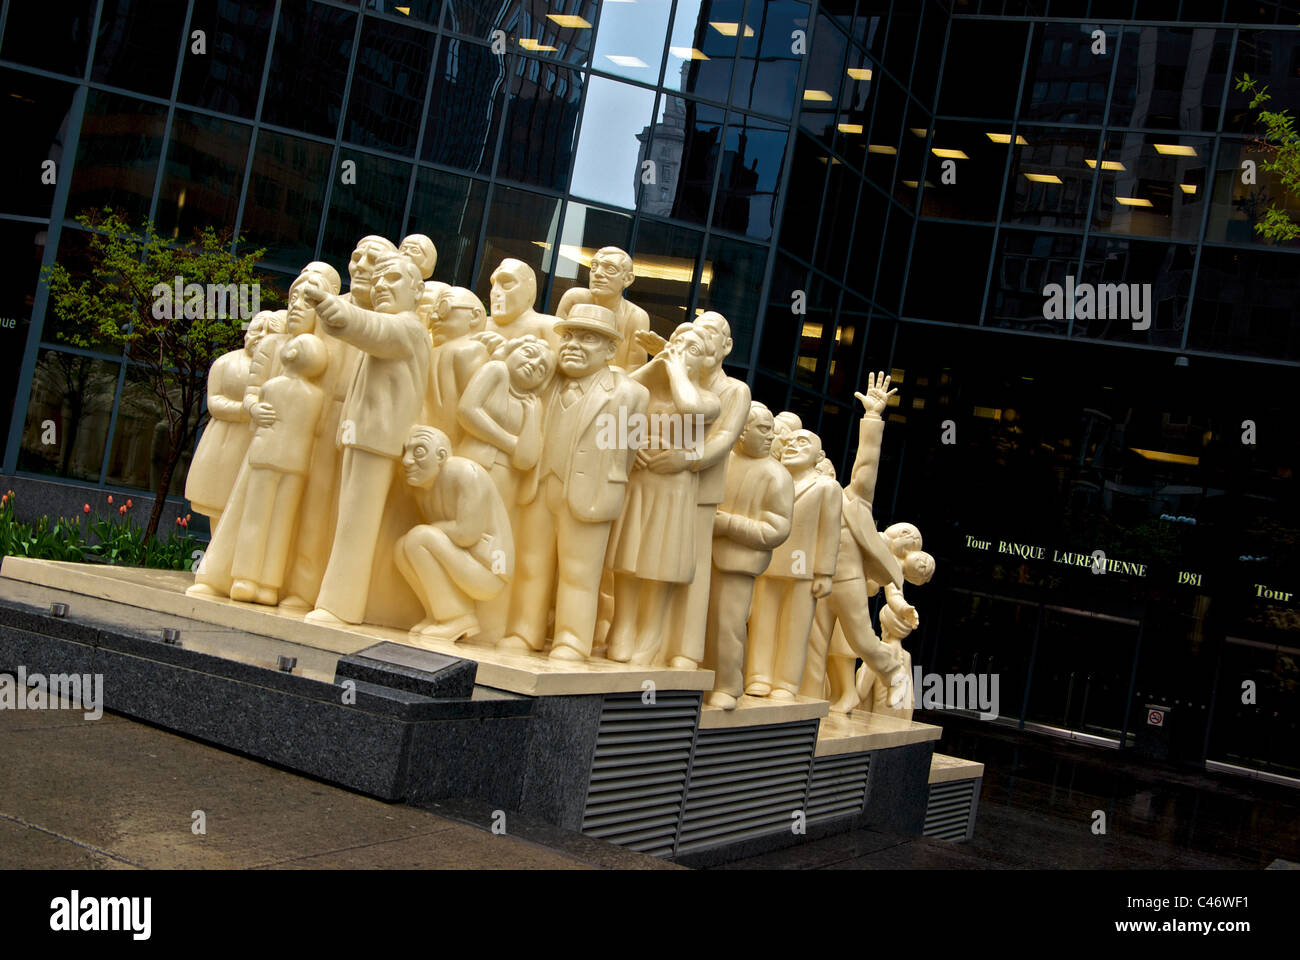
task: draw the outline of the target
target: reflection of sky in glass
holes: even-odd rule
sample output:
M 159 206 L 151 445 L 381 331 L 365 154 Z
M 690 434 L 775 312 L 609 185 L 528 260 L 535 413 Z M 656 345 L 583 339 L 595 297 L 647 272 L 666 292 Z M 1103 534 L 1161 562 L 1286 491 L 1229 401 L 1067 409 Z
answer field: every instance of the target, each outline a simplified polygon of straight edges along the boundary
M 574 163 L 572 194 L 608 204 L 629 209 L 635 206 L 635 193 L 639 178 L 639 152 L 641 145 L 637 138 L 650 124 L 653 111 L 654 95 L 653 91 L 594 76 L 590 82 Z
M 596 48 L 592 66 L 599 70 L 652 84 L 657 84 L 663 52 L 663 42 L 671 9 L 671 0 L 638 0 L 634 2 L 613 2 L 606 0 L 599 20 Z

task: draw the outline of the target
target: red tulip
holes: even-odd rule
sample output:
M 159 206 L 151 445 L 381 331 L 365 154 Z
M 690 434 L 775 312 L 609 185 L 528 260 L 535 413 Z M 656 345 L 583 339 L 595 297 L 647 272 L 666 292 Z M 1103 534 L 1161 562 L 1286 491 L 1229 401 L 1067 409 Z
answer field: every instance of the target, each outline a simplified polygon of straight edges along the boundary
M 131 499 L 128 499 L 126 503 L 126 507 L 129 509 L 133 507 L 133 503 Z
M 91 509 L 88 503 L 83 505 L 83 513 L 88 515 Z
M 126 505 L 119 506 L 119 513 L 124 516 L 127 510 Z
M 108 494 L 107 499 L 107 503 L 110 505 L 114 504 L 113 503 L 113 496 Z

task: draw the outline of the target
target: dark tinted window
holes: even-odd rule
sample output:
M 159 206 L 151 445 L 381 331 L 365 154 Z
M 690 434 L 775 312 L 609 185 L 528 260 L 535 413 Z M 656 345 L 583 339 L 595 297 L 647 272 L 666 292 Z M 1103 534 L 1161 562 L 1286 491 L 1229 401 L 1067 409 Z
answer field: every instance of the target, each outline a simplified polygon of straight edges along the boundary
M 441 171 L 422 169 L 417 172 L 415 191 L 405 233 L 423 233 L 432 239 L 439 253 L 434 273 L 434 279 L 455 285 L 468 286 L 473 282 L 473 266 L 484 209 L 486 182 Z
M 13 62 L 80 77 L 84 75 L 96 2 L 92 0 L 69 0 L 59 5 L 57 16 L 52 16 L 44 4 L 35 2 L 11 4 L 6 19 L 0 57 Z
M 351 142 L 409 155 L 415 152 L 436 37 L 430 32 L 374 19 L 367 19 L 363 26 L 351 88 L 345 136 Z
M 96 41 L 92 80 L 163 98 L 170 97 L 181 47 L 181 34 L 186 10 L 185 5 L 168 0 L 105 0 Z
M 283 0 L 262 115 L 266 122 L 331 138 L 337 134 L 355 31 L 356 14 L 306 0 Z
M 196 0 L 190 23 L 192 37 L 194 30 L 204 30 L 206 37 L 206 54 L 194 54 L 192 42 L 186 46 L 177 98 L 183 102 L 222 112 L 248 117 L 254 116 L 269 42 L 273 6 L 258 0 Z
M 498 170 L 499 176 L 557 190 L 563 190 L 568 181 L 582 89 L 582 73 L 571 68 L 528 57 L 517 56 L 512 59 L 510 96 Z
M 251 245 L 268 248 L 266 258 L 289 266 L 299 266 L 311 260 L 315 252 L 327 177 L 340 177 L 340 170 L 330 170 L 331 147 L 314 142 L 262 129 L 258 134 L 241 231 Z
M 251 126 L 179 110 L 174 117 L 155 218 L 159 233 L 186 239 L 196 230 L 210 225 L 218 230 L 233 229 L 247 160 Z
M 89 207 L 111 206 L 131 220 L 140 220 L 147 216 L 157 174 L 166 119 L 166 108 L 121 95 L 91 90 L 88 95 L 66 211 L 69 220 Z
M 464 40 L 448 37 L 443 39 L 438 57 L 422 153 L 423 159 L 483 173 L 490 172 L 496 144 L 497 128 L 501 115 L 507 78 L 505 57 L 493 54 L 489 47 L 470 43 Z
M 0 192 L 0 211 L 35 216 L 49 216 L 56 186 L 55 182 L 46 183 L 46 162 L 54 161 L 53 177 L 72 175 L 64 147 L 69 111 L 75 89 L 74 85 L 7 69 L 0 69 L 0 129 L 23 132 L 21 136 L 12 137 L 0 154 L 0 177 L 10 188 Z

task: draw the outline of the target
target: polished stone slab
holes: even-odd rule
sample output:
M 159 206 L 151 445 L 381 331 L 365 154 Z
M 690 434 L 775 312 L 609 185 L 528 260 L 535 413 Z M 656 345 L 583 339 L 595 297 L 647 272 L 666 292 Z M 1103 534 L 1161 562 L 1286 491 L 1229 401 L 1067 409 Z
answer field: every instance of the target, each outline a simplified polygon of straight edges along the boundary
M 602 660 L 574 663 L 554 661 L 542 654 L 503 653 L 488 645 L 416 639 L 403 631 L 367 625 L 339 629 L 304 622 L 304 614 L 224 599 L 191 598 L 183 594 L 194 578 L 186 572 L 67 563 L 6 556 L 0 571 L 0 577 L 52 587 L 150 610 L 168 612 L 178 616 L 344 655 L 354 654 L 381 641 L 476 661 L 478 684 L 530 696 L 579 695 L 642 691 L 648 679 L 660 690 L 710 690 L 713 684 L 713 671 L 633 666 Z
M 855 711 L 849 715 L 833 713 L 825 717 L 820 725 L 815 756 L 830 756 L 871 751 L 938 740 L 942 734 L 942 727 L 908 721 L 893 717 Z
M 777 724 L 828 717 L 829 701 L 799 696 L 792 701 L 744 695 L 739 698 L 735 709 L 730 711 L 706 704 L 702 707 L 699 725 L 699 729 L 726 729 Z
M 936 753 L 932 756 L 929 780 L 930 785 L 940 783 L 979 778 L 983 776 L 984 770 L 984 764 L 976 761 L 967 760 Z

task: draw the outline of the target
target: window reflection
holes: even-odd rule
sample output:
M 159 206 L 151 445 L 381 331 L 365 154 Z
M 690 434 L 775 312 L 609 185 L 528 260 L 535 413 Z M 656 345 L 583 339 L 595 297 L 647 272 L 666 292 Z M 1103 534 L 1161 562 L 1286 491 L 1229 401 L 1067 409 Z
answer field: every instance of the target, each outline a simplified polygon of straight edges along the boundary
M 679 323 L 689 320 L 688 311 L 693 283 L 698 282 L 702 293 L 713 283 L 713 264 L 707 260 L 700 265 L 702 232 L 683 227 L 643 219 L 639 225 L 633 257 L 637 270 L 637 278 L 632 293 L 632 300 L 650 315 L 652 328 L 667 338 Z
M 1121 239 L 1095 238 L 1088 241 L 1080 281 L 1096 285 L 1105 284 L 1126 285 L 1131 308 L 1125 313 L 1119 291 L 1113 299 L 1107 292 L 1107 316 L 1101 317 L 1100 294 L 1092 316 L 1075 316 L 1072 336 L 1143 343 L 1169 347 L 1181 346 L 1196 250 L 1193 246 Z M 1138 320 L 1133 302 L 1134 293 L 1146 303 L 1149 329 L 1133 330 L 1134 322 Z M 1148 297 L 1142 285 L 1150 285 Z
M 1065 335 L 1069 328 L 1069 321 L 1063 317 L 1051 318 L 1044 317 L 1045 289 L 1049 284 L 1064 285 L 1068 275 L 1078 275 L 1081 237 L 1058 234 L 1041 234 L 1018 230 L 1003 230 L 1000 234 L 989 287 L 985 323 L 990 326 L 1049 334 Z
M 432 32 L 367 18 L 363 26 L 351 87 L 345 137 L 351 142 L 411 155 L 415 150 L 436 37 Z
M 492 195 L 484 245 L 473 288 L 487 304 L 491 274 L 502 259 L 513 258 L 526 262 L 536 272 L 538 309 L 544 301 L 548 278 L 552 270 L 560 210 L 560 200 L 517 189 L 497 186 Z
M 1278 109 L 1285 105 L 1294 105 L 1300 102 L 1300 72 L 1297 61 L 1300 56 L 1300 39 L 1295 31 L 1257 31 L 1243 30 L 1239 33 L 1232 69 L 1234 78 L 1247 73 L 1262 86 L 1266 86 L 1273 99 L 1268 107 Z M 1247 133 L 1255 133 L 1257 111 L 1249 108 L 1250 94 L 1236 91 L 1230 83 L 1222 129 Z
M 909 80 L 915 54 L 922 5 L 895 2 L 888 19 L 888 36 L 884 51 L 884 66 L 894 77 L 906 84 Z
M 868 302 L 846 292 L 842 298 L 831 348 L 831 358 L 828 374 L 827 392 L 848 402 L 859 383 L 858 377 L 865 336 L 869 321 Z M 886 358 L 867 358 L 874 363 L 883 363 Z
M 809 287 L 806 313 L 794 318 L 799 331 L 797 342 L 798 348 L 794 369 L 795 383 L 820 392 L 824 383 L 836 327 L 834 319 L 839 298 L 839 288 L 819 276 L 813 275 Z
M 1231 32 L 1226 30 L 1131 26 L 1124 28 L 1108 125 L 1193 130 L 1215 130 L 1217 126 L 1229 56 Z
M 17 466 L 21 470 L 95 482 L 99 480 L 120 365 L 104 360 L 47 349 L 41 352 L 34 371 Z M 48 436 L 47 421 L 53 421 L 55 444 L 44 443 Z
M 805 51 L 810 39 L 810 4 L 795 0 L 750 0 L 744 21 L 753 32 L 746 30 L 741 38 L 741 45 L 732 95 L 733 105 L 788 119 L 793 109 L 795 92 L 803 54 L 795 52 L 797 32 L 802 32 Z
M 155 220 L 159 234 L 188 239 L 195 229 L 212 226 L 218 229 L 234 225 L 252 127 L 178 109 L 174 115 L 163 179 L 156 211 Z
M 864 184 L 859 194 L 858 205 L 856 212 L 853 239 L 849 249 L 849 257 L 845 281 L 847 286 L 865 296 L 871 296 L 880 260 L 880 255 L 884 239 L 889 205 L 887 199 L 870 184 Z
M 1219 144 L 1219 153 L 1213 188 L 1213 195 L 1206 234 L 1206 240 L 1248 244 L 1273 244 L 1254 231 L 1271 206 L 1280 206 L 1294 218 L 1300 218 L 1300 199 L 1284 190 L 1278 174 L 1264 170 L 1262 164 L 1274 158 L 1259 149 L 1257 142 L 1223 138 Z M 1243 184 L 1243 166 L 1247 160 L 1255 164 L 1255 183 Z M 1300 246 L 1300 239 L 1289 241 L 1286 246 Z
M 841 152 L 848 156 L 862 156 L 865 149 L 864 171 L 868 179 L 887 193 L 893 194 L 895 183 L 895 173 L 899 151 L 900 137 L 903 133 L 903 112 L 907 101 L 902 89 L 889 77 L 875 77 L 876 102 L 873 115 L 870 119 L 870 138 L 861 135 L 868 130 L 865 112 L 851 114 L 845 121 L 844 136 L 837 141 Z M 860 145 L 862 140 L 867 140 L 865 147 Z
M 674 97 L 665 97 L 659 122 L 656 126 L 656 144 L 661 133 L 668 145 L 663 152 L 666 160 L 671 164 L 676 129 L 682 130 L 680 170 L 669 184 L 660 183 L 658 191 L 643 193 L 643 211 L 659 215 L 665 212 L 674 217 L 703 224 L 707 218 L 721 146 L 724 110 L 709 105 Z
M 747 358 L 750 351 L 760 300 L 767 257 L 767 248 L 714 235 L 710 240 L 705 260 L 710 281 L 706 286 L 702 280 L 696 308 L 721 312 L 730 322 L 734 342 L 733 357 Z
M 156 491 L 171 450 L 169 432 L 168 411 L 145 374 L 137 367 L 128 365 L 119 402 L 105 479 L 110 484 Z M 192 443 L 181 455 L 168 487 L 168 495 L 183 496 L 185 481 L 193 451 Z M 179 390 L 175 390 L 170 404 L 174 410 L 180 406 Z
M 775 198 L 780 179 L 788 137 L 788 129 L 776 123 L 733 115 L 726 131 L 717 199 L 714 205 L 713 226 L 747 234 L 754 239 L 765 240 L 771 238 L 775 217 Z
M 1206 246 L 1202 249 L 1189 345 L 1196 349 L 1290 360 L 1300 359 L 1300 317 L 1296 313 L 1300 301 L 1300 281 L 1296 271 L 1294 254 L 1260 250 L 1236 250 Z
M 938 121 L 930 150 L 928 179 L 930 183 L 923 192 L 922 215 L 954 219 L 992 221 L 997 217 L 998 186 L 1004 178 L 1011 141 L 1008 125 L 965 123 Z M 945 176 L 945 169 L 951 170 L 951 176 Z
M 16 390 L 30 328 L 31 313 L 44 250 L 46 232 L 43 225 L 11 221 L 0 221 L 0 255 L 8 266 L 8 283 L 0 285 L 0 317 L 6 318 L 12 325 L 0 327 L 0 422 L 10 422 Z
M 1022 125 L 1016 142 L 1007 192 L 1006 220 L 1027 225 L 1081 228 L 1090 200 L 1094 171 L 1084 160 L 1097 158 L 1099 135 L 1090 131 L 1027 127 Z
M 563 189 L 568 179 L 570 164 L 569 144 L 573 143 L 582 91 L 582 73 L 571 68 L 517 55 L 512 61 L 510 97 L 498 170 L 498 176 L 559 190 Z M 632 137 L 624 136 L 625 143 L 634 142 Z M 652 99 L 653 93 L 643 92 Z
M 806 261 L 811 261 L 817 229 L 816 211 L 820 210 L 829 165 L 828 154 L 807 136 L 796 135 L 791 170 L 786 189 L 785 211 L 780 232 L 780 244 L 782 248 Z
M 11 3 L 6 19 L 0 58 L 12 62 L 36 67 L 81 78 L 84 74 L 96 4 L 96 0 L 68 0 L 59 5 L 58 16 L 53 17 L 42 3 Z
M 671 36 L 664 81 L 665 88 L 689 93 L 708 99 L 726 102 L 730 91 L 733 66 L 744 12 L 744 0 L 678 0 Z
M 557 306 L 564 292 L 573 287 L 587 285 L 591 261 L 596 251 L 606 246 L 614 246 L 628 250 L 632 223 L 631 216 L 571 202 L 565 211 L 560 243 L 556 259 L 555 275 L 550 300 L 552 307 Z M 649 267 L 634 265 L 638 279 L 625 295 L 638 305 L 643 285 L 639 278 Z
M 206 53 L 196 55 L 188 45 L 184 56 L 177 100 L 209 109 L 251 118 L 255 113 L 269 39 L 273 7 L 257 0 L 195 0 L 190 29 L 204 29 L 207 35 Z
M 263 105 L 262 120 L 281 126 L 331 138 L 337 134 L 356 25 L 356 13 L 306 0 L 283 0 Z
M 593 30 L 600 5 L 596 0 L 474 0 L 448 0 L 443 29 L 489 41 L 494 31 L 500 30 L 519 48 L 574 65 L 586 64 L 591 47 Z
M 422 152 L 423 159 L 486 174 L 490 172 L 496 143 L 496 129 L 502 113 L 507 78 L 506 58 L 493 54 L 489 48 L 451 37 L 444 37 L 439 52 Z
M 487 186 L 485 182 L 436 170 L 422 169 L 417 172 L 416 184 L 408 223 L 402 234 L 423 233 L 432 239 L 438 252 L 438 259 L 434 274 L 435 279 L 454 285 L 469 287 L 473 284 L 473 266 L 484 209 Z
M 852 234 L 857 214 L 858 193 L 862 183 L 861 178 L 844 164 L 828 161 L 830 171 L 825 203 L 822 213 L 822 222 L 814 265 L 838 280 L 842 279 L 852 239 Z M 864 224 L 864 229 L 871 229 L 870 224 Z
M 951 22 L 938 105 L 938 113 L 966 117 L 984 117 L 1008 119 L 1014 114 L 1028 31 L 1028 24 L 1002 20 L 970 20 L 954 18 Z M 988 55 L 993 50 L 1000 51 L 998 56 Z
M 340 268 L 346 267 L 357 241 L 364 236 L 375 235 L 387 237 L 396 244 L 401 242 L 401 228 L 410 178 L 410 164 L 348 150 L 340 150 L 339 163 L 355 162 L 356 184 L 344 184 L 337 181 L 332 189 L 321 252 L 322 258 Z
M 1195 241 L 1199 237 L 1206 189 L 1206 173 L 1212 154 L 1213 142 L 1207 139 L 1133 133 L 1108 134 L 1099 170 L 1093 219 L 1094 230 Z M 1096 166 L 1096 158 L 1088 157 L 1084 162 Z
M 924 185 L 927 190 L 935 186 L 938 169 L 934 163 L 926 167 L 927 142 L 932 134 L 930 116 L 909 100 L 907 109 L 905 129 L 901 138 L 896 176 L 893 186 L 893 197 L 908 210 L 915 210 L 921 191 L 924 170 Z M 843 136 L 850 139 L 860 137 L 854 130 L 843 130 Z
M 87 209 L 110 206 L 129 220 L 141 220 L 147 216 L 159 163 L 167 108 L 120 95 L 91 90 L 87 95 L 86 107 L 66 210 L 69 220 Z
M 363 0 L 362 5 L 365 9 L 395 14 L 437 27 L 441 14 L 442 0 Z
M 100 17 L 91 80 L 163 98 L 170 97 L 182 39 L 181 34 L 186 12 L 185 5 L 163 0 L 105 0 Z
M 634 3 L 602 3 L 596 43 L 592 63 L 593 68 L 653 85 L 658 83 L 664 54 L 664 42 L 672 9 L 672 0 L 640 0 Z
M 581 129 L 575 151 L 571 192 L 577 196 L 628 209 L 635 208 L 638 189 L 644 188 L 647 210 L 660 213 L 664 203 L 680 177 L 682 134 L 676 115 L 662 115 L 659 123 L 652 125 L 655 95 L 653 91 L 593 75 L 590 81 Z
M 312 259 L 315 252 L 327 178 L 338 173 L 330 171 L 331 151 L 329 146 L 262 129 L 258 134 L 243 217 L 241 232 L 250 245 L 267 248 L 266 259 L 290 265 L 301 265 Z
M 70 84 L 7 69 L 0 69 L 0 129 L 22 132 L 22 136 L 11 138 L 0 153 L 0 177 L 5 184 L 26 184 L 26 188 L 0 190 L 0 212 L 49 217 L 56 185 L 41 183 L 40 173 L 46 161 L 54 161 L 57 171 L 64 166 L 64 140 L 69 111 L 75 87 Z
M 1102 27 L 1096 24 L 1048 23 L 1036 26 L 1030 57 L 1021 112 L 1022 119 L 1065 123 L 1100 124 L 1104 113 L 1108 83 L 1119 34 L 1115 27 Z M 1106 51 L 1105 55 L 1092 53 L 1092 32 L 1105 29 Z
M 832 142 L 838 109 L 841 104 L 840 88 L 848 78 L 844 71 L 844 60 L 848 47 L 847 40 L 826 15 L 819 15 L 811 40 L 811 50 L 800 110 L 800 127 L 828 146 Z

